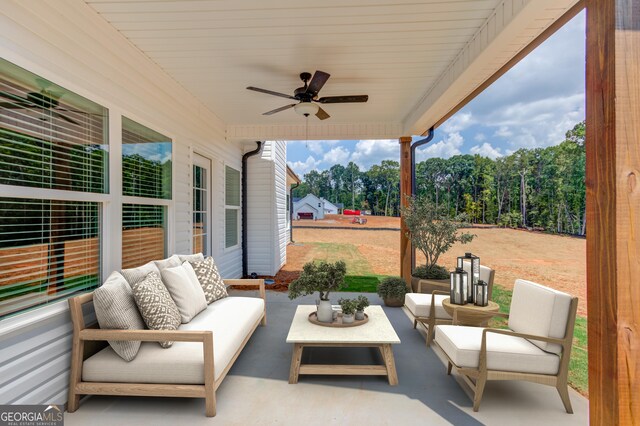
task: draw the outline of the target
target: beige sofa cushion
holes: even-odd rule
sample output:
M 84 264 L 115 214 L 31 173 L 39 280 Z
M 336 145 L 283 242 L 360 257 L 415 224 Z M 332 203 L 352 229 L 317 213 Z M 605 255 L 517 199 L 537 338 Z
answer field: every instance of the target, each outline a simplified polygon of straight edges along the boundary
M 428 317 L 430 314 L 432 295 L 420 293 L 407 293 L 405 296 L 405 304 L 412 314 L 417 317 Z M 444 309 L 442 305 L 442 301 L 450 296 L 435 294 L 435 315 L 437 319 L 453 319 Z
M 207 308 L 207 301 L 203 290 L 193 270 L 188 262 L 184 262 L 184 265 L 180 265 L 166 268 L 161 271 L 163 282 L 170 294 L 180 313 L 182 323 L 188 323 L 199 313 Z
M 487 336 L 487 366 L 489 370 L 508 371 L 543 374 L 557 374 L 559 366 L 559 355 L 551 354 L 542 350 L 534 344 L 523 338 L 490 333 Z M 436 329 L 435 341 L 440 347 L 458 367 L 478 368 L 479 358 L 482 336 L 484 328 L 448 325 L 438 325 Z
M 154 261 L 151 261 L 143 265 L 135 268 L 124 269 L 120 272 L 131 286 L 144 279 L 148 275 L 153 272 L 160 274 L 160 272 Z
M 515 283 L 510 307 L 509 328 L 517 332 L 548 337 L 561 338 L 565 337 L 571 302 L 571 296 L 567 294 L 529 281 L 518 279 Z M 561 345 L 553 343 L 532 340 L 533 343 L 545 351 L 560 354 L 562 349 Z
M 160 272 L 167 268 L 174 267 L 181 265 L 182 263 L 180 259 L 179 255 L 174 255 L 170 257 L 162 260 L 156 261 L 154 261 L 154 263 Z
M 136 358 L 128 363 L 114 353 L 111 347 L 106 348 L 86 360 L 84 364 L 82 377 L 84 381 L 99 382 L 151 383 L 184 384 L 204 384 L 203 343 L 177 342 L 169 349 L 165 350 L 151 342 L 143 342 Z M 212 304 L 189 323 L 181 325 L 180 330 L 209 330 L 213 331 L 214 351 L 214 374 L 216 381 L 230 362 L 236 352 L 262 316 L 264 309 L 264 299 L 247 297 L 227 297 Z
M 191 262 L 197 262 L 204 261 L 204 257 L 203 253 L 199 253 L 195 254 L 190 254 L 184 255 L 186 254 L 182 254 L 176 255 L 180 258 L 181 263 L 186 261 Z
M 102 286 L 96 289 L 93 294 L 93 302 L 96 316 L 101 329 L 122 329 L 129 330 L 144 329 L 145 325 L 136 305 L 131 288 L 123 276 L 117 272 L 113 272 L 107 279 Z M 115 352 L 125 360 L 130 362 L 137 355 L 141 342 L 139 341 L 108 341 Z

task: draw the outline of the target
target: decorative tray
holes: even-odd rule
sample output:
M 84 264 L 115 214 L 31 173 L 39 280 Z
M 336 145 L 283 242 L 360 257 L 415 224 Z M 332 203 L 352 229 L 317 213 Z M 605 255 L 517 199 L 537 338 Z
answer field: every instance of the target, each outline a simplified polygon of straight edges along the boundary
M 329 327 L 339 327 L 341 328 L 358 326 L 367 323 L 369 319 L 368 315 L 365 312 L 363 320 L 354 320 L 354 323 L 343 324 L 342 319 L 343 314 L 339 312 L 336 319 L 331 323 L 320 322 L 317 318 L 317 312 L 312 312 L 308 318 L 311 323 L 322 326 Z

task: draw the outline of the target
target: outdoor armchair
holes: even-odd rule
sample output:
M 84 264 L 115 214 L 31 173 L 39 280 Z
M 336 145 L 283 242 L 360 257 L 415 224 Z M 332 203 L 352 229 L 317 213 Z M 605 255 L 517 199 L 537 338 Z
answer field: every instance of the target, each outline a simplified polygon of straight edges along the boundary
M 438 325 L 435 340 L 436 345 L 442 350 L 448 362 L 447 375 L 454 366 L 461 376 L 474 392 L 473 405 L 474 411 L 478 411 L 485 385 L 488 380 L 523 380 L 556 387 L 568 414 L 572 412 L 567 383 L 568 370 L 578 299 L 567 294 L 526 280 L 516 280 L 509 314 L 495 314 L 509 319 L 509 329 L 497 329 L 448 325 Z

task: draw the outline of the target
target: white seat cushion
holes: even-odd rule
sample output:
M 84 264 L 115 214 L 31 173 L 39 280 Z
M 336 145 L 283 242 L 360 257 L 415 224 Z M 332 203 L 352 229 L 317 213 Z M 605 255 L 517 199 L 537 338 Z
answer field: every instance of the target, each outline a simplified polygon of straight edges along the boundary
M 84 363 L 82 377 L 84 381 L 99 382 L 190 384 L 204 384 L 203 343 L 175 342 L 171 348 L 164 349 L 154 342 L 143 342 L 137 355 L 132 361 L 127 362 L 118 356 L 110 346 L 87 359 Z M 213 331 L 214 351 L 214 376 L 217 381 L 248 334 L 264 312 L 264 299 L 248 297 L 227 297 L 211 304 L 190 322 L 181 326 L 180 330 Z
M 565 338 L 572 296 L 530 281 L 518 279 L 515 283 L 510 307 L 509 322 L 509 328 L 520 333 L 559 338 Z M 532 340 L 535 345 L 546 351 L 560 354 L 562 347 L 558 344 Z
M 488 333 L 487 338 L 487 369 L 492 370 L 555 375 L 558 371 L 559 365 L 559 356 L 544 351 L 524 338 L 492 333 Z M 435 341 L 457 367 L 478 368 L 483 328 L 448 325 L 441 325 L 436 327 Z
M 432 296 L 431 294 L 413 293 L 407 293 L 405 296 L 405 304 L 412 314 L 417 317 L 427 317 L 430 315 L 430 311 Z M 453 319 L 444 309 L 442 305 L 443 300 L 450 296 L 435 294 L 435 315 L 437 319 Z

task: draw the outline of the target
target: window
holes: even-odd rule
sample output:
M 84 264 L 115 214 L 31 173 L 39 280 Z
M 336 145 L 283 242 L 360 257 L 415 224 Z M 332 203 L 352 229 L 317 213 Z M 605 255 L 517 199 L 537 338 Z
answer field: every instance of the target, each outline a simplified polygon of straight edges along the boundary
M 0 200 L 0 318 L 94 288 L 100 283 L 101 267 L 100 232 L 101 228 L 100 213 L 108 191 L 108 116 L 105 108 L 0 58 L 0 184 L 7 185 Z M 60 190 L 64 190 L 64 200 L 60 199 Z M 33 196 L 37 189 L 38 197 Z
M 166 256 L 167 235 L 166 222 L 166 215 L 171 192 L 172 142 L 169 138 L 123 116 L 122 123 L 122 190 L 124 198 L 122 224 L 122 268 L 136 267 L 153 260 L 160 259 Z
M 209 177 L 210 164 L 209 160 L 196 154 L 194 155 L 193 176 L 193 240 L 192 249 L 193 253 L 202 253 L 206 255 L 210 255 L 209 226 L 209 199 L 210 190 L 208 181 Z
M 225 248 L 229 248 L 238 245 L 239 239 L 239 220 L 240 200 L 241 196 L 240 191 L 241 187 L 240 176 L 240 172 L 226 165 L 225 170 Z
M 172 144 L 171 139 L 141 125 L 123 116 L 122 121 L 122 162 L 123 195 L 161 199 L 171 199 L 171 190 Z
M 130 268 L 142 265 L 152 260 L 157 260 L 166 257 L 166 227 L 165 212 L 166 208 L 163 206 L 132 204 L 123 204 L 122 269 Z

